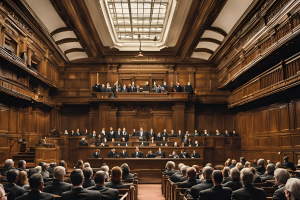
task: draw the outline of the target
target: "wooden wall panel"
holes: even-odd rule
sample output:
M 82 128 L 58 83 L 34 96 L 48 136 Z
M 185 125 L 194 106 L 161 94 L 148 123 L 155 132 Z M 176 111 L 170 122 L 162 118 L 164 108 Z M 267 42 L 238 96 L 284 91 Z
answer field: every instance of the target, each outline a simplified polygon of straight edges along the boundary
M 286 105 L 281 107 L 280 108 L 280 113 L 279 117 L 280 121 L 279 126 L 280 124 L 280 130 L 284 131 L 285 130 L 289 130 L 289 113 L 288 108 L 290 108 Z
M 274 132 L 279 131 L 279 110 L 280 109 L 277 108 L 269 110 L 270 120 L 269 122 L 270 126 L 270 132 Z M 265 130 L 268 131 L 268 129 Z

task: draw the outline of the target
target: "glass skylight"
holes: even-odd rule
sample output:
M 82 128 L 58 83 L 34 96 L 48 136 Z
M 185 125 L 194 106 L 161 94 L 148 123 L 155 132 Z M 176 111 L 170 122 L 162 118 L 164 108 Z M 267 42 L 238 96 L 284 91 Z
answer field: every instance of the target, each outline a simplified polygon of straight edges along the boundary
M 163 30 L 166 23 L 166 18 L 171 0 L 106 0 L 109 11 L 117 36 L 118 40 L 127 40 L 138 41 L 138 35 L 141 34 L 141 40 L 158 41 L 161 39 Z

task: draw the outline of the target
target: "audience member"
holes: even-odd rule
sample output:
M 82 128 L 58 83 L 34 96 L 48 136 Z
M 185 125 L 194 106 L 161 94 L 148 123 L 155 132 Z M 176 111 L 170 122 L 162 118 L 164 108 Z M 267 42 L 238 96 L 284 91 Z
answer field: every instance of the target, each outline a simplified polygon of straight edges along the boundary
M 273 180 L 274 178 L 275 165 L 273 164 L 268 164 L 267 166 L 267 170 L 266 168 L 267 172 L 265 174 L 261 175 L 261 178 L 262 182 L 266 182 L 266 180 Z
M 285 186 L 286 190 L 285 188 L 285 196 L 287 200 L 299 200 L 300 198 L 300 180 L 295 178 L 292 178 L 288 180 Z
M 182 177 L 180 178 L 179 182 L 182 182 L 187 180 L 187 170 L 189 166 L 185 165 L 183 166 L 182 166 L 180 170 L 181 170 Z
M 130 169 L 127 163 L 123 163 L 121 166 L 122 172 L 122 180 L 131 179 L 135 178 L 134 177 L 134 174 L 132 174 L 130 173 Z
M 284 163 L 282 163 L 282 166 L 290 169 L 294 171 L 296 171 L 296 169 L 293 162 L 289 162 L 289 158 L 290 157 L 286 156 L 284 158 Z
M 18 163 L 18 168 L 16 168 L 20 171 L 26 171 L 26 161 L 24 160 L 20 160 Z
M 231 181 L 226 182 L 228 183 L 223 184 L 223 187 L 227 187 L 231 188 L 232 191 L 234 191 L 238 189 L 243 188 L 243 184 L 240 179 L 240 171 L 236 168 L 232 168 L 230 171 Z
M 89 190 L 95 190 L 100 192 L 101 200 L 118 200 L 119 198 L 119 193 L 117 189 L 116 189 L 105 187 L 105 172 L 103 171 L 99 171 L 95 173 L 94 180 L 96 184 L 97 185 L 87 188 Z
M 259 175 L 263 175 L 266 171 L 265 166 L 264 167 L 265 160 L 263 159 L 259 159 L 257 162 L 257 166 L 255 168 L 256 170 Z
M 93 172 L 92 168 L 88 167 L 86 167 L 83 169 L 84 179 L 82 186 L 83 188 L 87 188 L 93 186 L 95 186 L 95 183 L 93 179 L 92 181 Z
M 83 162 L 80 158 L 77 162 L 77 167 L 76 165 L 75 169 L 81 169 L 82 171 L 83 167 Z
M 285 187 L 286 183 L 290 177 L 290 173 L 285 169 L 279 168 L 274 171 L 275 184 L 279 187 L 278 188 L 274 193 L 273 196 L 273 200 L 286 200 L 285 193 L 286 188 Z
M 68 183 L 64 182 L 65 175 L 65 171 L 64 167 L 60 166 L 56 166 L 58 167 L 55 167 L 53 174 L 54 179 L 51 185 L 46 186 L 43 190 L 44 192 L 53 194 L 60 195 L 64 192 L 72 190 L 72 185 Z
M 88 190 L 83 188 L 82 186 L 84 178 L 83 179 L 83 174 L 82 170 L 78 169 L 74 169 L 71 173 L 70 175 L 70 179 L 73 186 L 73 189 L 70 191 L 65 192 L 61 194 L 61 200 L 79 200 L 84 199 L 95 200 L 99 200 L 100 198 L 100 193 L 97 191 Z
M 86 161 L 83 165 L 83 169 L 84 169 L 91 166 L 90 165 L 88 162 L 87 163 Z
M 53 200 L 55 199 L 54 195 L 47 193 L 43 192 L 43 190 L 44 184 L 42 175 L 38 173 L 35 173 L 37 174 L 33 174 L 29 179 L 29 182 L 31 190 L 28 194 L 15 198 L 18 200 Z
M 6 174 L 8 182 L 8 183 L 3 185 L 6 193 L 9 193 L 8 198 L 9 200 L 13 200 L 18 197 L 24 195 L 26 193 L 26 189 L 17 185 L 16 184 L 18 180 L 18 173 L 19 171 L 15 169 L 10 169 Z
M 43 163 L 42 170 L 41 174 L 44 180 L 44 183 L 46 179 L 49 178 L 50 173 L 47 171 L 48 167 L 49 166 L 45 163 Z
M 219 170 L 214 170 L 212 174 L 212 181 L 214 185 L 213 187 L 205 190 L 200 191 L 199 196 L 199 200 L 231 200 L 232 192 L 233 191 L 229 188 L 223 187 L 221 184 L 223 179 L 222 172 Z
M 3 169 L 1 173 L 2 176 L 6 176 L 6 174 L 9 170 L 14 169 L 14 161 L 11 159 L 7 159 L 5 162 L 4 168 Z
M 251 166 L 250 171 L 253 173 L 254 177 L 253 183 L 261 183 L 262 181 L 261 182 L 261 177 L 257 174 L 256 170 L 253 166 L 252 168 Z
M 260 188 L 256 188 L 252 185 L 254 177 L 253 173 L 247 168 L 246 168 L 241 171 L 241 177 L 244 187 L 233 192 L 232 198 L 236 200 L 243 200 L 247 199 L 260 200 L 266 200 L 266 194 L 264 190 Z
M 105 164 L 107 163 L 103 163 L 101 166 L 100 170 L 105 172 L 105 180 L 106 182 L 109 181 L 109 167 Z
M 213 187 L 214 185 L 212 181 L 212 176 L 213 168 L 208 166 L 207 166 L 203 168 L 203 176 L 205 180 L 205 181 L 192 187 L 191 188 L 191 193 L 192 197 L 196 200 L 199 196 L 199 192 L 203 190 L 205 190 Z
M 175 183 L 180 182 L 180 179 L 184 176 L 181 171 L 181 168 L 186 165 L 182 164 L 184 163 L 179 163 L 178 166 L 178 171 L 174 173 L 174 174 L 170 176 L 170 180 Z
M 164 174 L 169 175 L 167 176 L 171 176 L 175 173 L 179 171 L 174 169 L 175 167 L 175 163 L 172 161 L 168 161 L 166 164 L 166 168 L 167 168 L 164 172 Z
M 22 186 L 27 192 L 29 189 L 29 187 L 27 173 L 24 171 L 20 171 L 19 173 L 19 177 L 18 184 L 21 188 Z
M 67 171 L 67 165 L 65 161 L 64 160 L 60 160 L 58 164 L 58 166 L 61 166 L 65 168 L 65 174 Z
M 251 167 L 251 163 L 248 161 L 247 161 L 244 166 L 244 168 L 250 168 Z
M 188 178 L 188 180 L 181 182 L 179 182 L 177 187 L 180 188 L 190 188 L 195 185 L 196 185 L 201 182 L 200 181 L 199 178 L 197 181 L 196 177 L 196 173 L 197 175 L 196 169 L 192 167 L 188 167 L 186 170 L 186 175 Z
M 243 168 L 243 164 L 240 162 L 236 164 L 236 167 L 240 172 Z
M 56 167 L 56 163 L 50 163 L 50 167 L 46 170 L 50 173 L 48 174 L 53 174 L 54 168 Z
M 194 165 L 191 167 L 195 168 L 196 172 L 196 179 L 201 179 L 201 176 L 202 174 L 198 165 Z
M 129 189 L 131 185 L 130 184 L 122 183 L 122 172 L 121 168 L 116 166 L 112 168 L 111 173 L 110 181 L 105 183 L 105 187 L 113 188 L 118 189 Z
M 222 184 L 224 184 L 230 181 L 231 181 L 231 177 L 229 176 L 230 170 L 230 168 L 228 167 L 224 167 L 222 171 L 223 179 Z
M 231 165 L 229 166 L 230 168 L 231 169 L 235 167 L 236 167 L 236 160 L 234 158 L 231 162 Z

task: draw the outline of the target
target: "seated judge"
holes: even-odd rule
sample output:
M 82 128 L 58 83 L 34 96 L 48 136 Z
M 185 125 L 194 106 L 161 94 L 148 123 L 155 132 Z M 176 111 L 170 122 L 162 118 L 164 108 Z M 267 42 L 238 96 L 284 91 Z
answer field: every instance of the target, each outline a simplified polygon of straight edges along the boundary
M 129 189 L 131 185 L 132 184 L 124 183 L 122 181 L 122 172 L 121 168 L 116 166 L 111 169 L 111 172 L 110 181 L 105 183 L 105 187 L 119 189 Z
M 100 146 L 102 142 L 102 140 L 101 135 L 99 135 L 96 137 L 95 146 Z M 106 139 L 106 138 L 105 137 L 105 139 Z
M 204 133 L 200 135 L 203 136 L 209 136 L 209 132 L 208 134 L 207 130 L 204 130 Z
M 69 137 L 73 136 L 77 136 L 75 132 L 74 131 L 73 129 L 69 135 Z
M 108 139 L 109 138 L 108 133 L 105 132 L 105 128 L 102 128 L 101 134 L 101 138 L 104 139 L 104 138 Z
M 180 129 L 178 132 L 177 138 L 178 137 L 182 138 L 180 139 L 183 140 L 184 138 L 184 133 L 183 135 Z
M 179 158 L 189 158 L 189 154 L 187 153 L 185 149 L 182 149 L 180 155 L 179 153 Z
M 132 158 L 143 158 L 144 156 L 143 152 L 141 152 L 139 151 L 139 147 L 136 147 L 135 150 L 136 151 L 132 153 Z
M 171 82 L 168 89 L 169 92 L 174 92 L 174 87 L 173 82 Z
M 171 130 L 170 137 L 177 137 L 177 134 L 173 131 L 175 130 Z
M 152 158 L 154 155 L 151 150 L 147 152 L 149 153 L 146 155 L 146 158 Z
M 191 95 L 195 94 L 194 93 L 193 89 L 190 83 L 189 81 L 185 87 L 185 92 L 187 92 Z
M 86 129 L 84 135 L 89 135 L 88 130 L 89 129 Z
M 136 133 L 137 135 L 136 129 L 133 129 L 132 136 L 137 136 Z
M 170 155 L 169 153 L 169 158 L 179 158 L 179 157 L 176 152 L 177 151 L 173 151 Z
M 160 147 L 157 152 L 155 154 L 156 157 L 166 158 L 166 156 L 165 152 L 162 151 Z
M 114 148 L 107 154 L 107 158 L 116 158 L 117 157 L 117 153 L 115 149 Z
M 82 135 L 79 129 L 77 129 L 76 134 L 77 136 L 81 136 Z
M 197 152 L 195 151 L 197 150 L 193 150 L 193 153 L 191 154 L 191 158 L 200 158 L 200 154 Z
M 194 136 L 196 137 L 200 136 L 197 130 L 194 130 Z
M 156 137 L 156 141 L 163 141 L 163 138 L 160 132 L 159 132 Z
M 136 136 L 142 137 L 146 137 L 146 132 L 144 132 L 142 127 L 141 126 L 140 131 L 139 130 L 136 134 Z
M 120 158 L 129 158 L 129 156 L 126 150 L 127 149 L 123 149 L 120 153 Z
M 134 174 L 130 173 L 130 169 L 127 163 L 123 163 L 121 166 L 122 174 L 122 180 L 131 179 L 135 178 L 134 177 Z
M 182 92 L 182 88 L 178 82 L 176 82 L 175 85 L 174 89 L 176 93 L 177 92 Z
M 88 146 L 88 143 L 87 143 L 85 138 L 82 138 L 79 144 L 81 146 Z
M 101 200 L 119 200 L 119 193 L 117 189 L 116 189 L 105 187 L 105 172 L 103 171 L 99 171 L 95 173 L 94 180 L 96 185 L 91 187 L 87 188 L 87 190 L 94 190 L 100 192 Z
M 105 84 L 102 84 L 101 89 L 100 87 L 100 92 L 106 92 L 106 88 Z
M 114 132 L 112 127 L 110 127 L 110 132 L 109 130 L 108 138 L 111 139 L 115 138 L 115 132 Z
M 233 131 L 231 136 L 233 137 L 238 136 L 240 135 L 235 132 L 237 131 Z
M 265 200 L 266 198 L 266 193 L 263 189 L 259 188 L 257 188 L 252 185 L 254 177 L 253 173 L 248 168 L 244 168 L 241 172 L 241 179 L 243 183 L 244 187 L 233 192 L 232 198 L 236 200 L 250 199 L 261 200 Z
M 111 83 L 107 83 L 105 92 L 111 92 L 112 90 L 110 84 Z
M 99 200 L 100 198 L 100 192 L 91 190 L 84 189 L 82 186 L 84 179 L 83 173 L 82 170 L 78 169 L 74 169 L 71 173 L 70 176 L 71 182 L 73 186 L 73 189 L 70 191 L 62 193 L 61 198 L 63 200 L 84 199 L 95 200 Z
M 128 90 L 126 86 L 127 85 L 123 85 L 122 90 L 122 92 L 128 92 Z
M 123 136 L 121 130 L 121 128 L 118 128 L 118 130 L 115 134 L 115 138 L 122 138 Z
M 230 137 L 231 136 L 228 131 L 229 130 L 225 130 L 225 137 Z
M 94 132 L 90 134 L 90 138 L 96 138 L 97 137 L 96 132 L 97 131 L 92 131 Z
M 166 142 L 168 139 L 168 134 L 165 128 L 162 134 L 162 137 L 166 138 L 165 139 Z
M 218 129 L 217 129 L 215 134 L 212 136 L 222 136 L 222 135 L 219 131 Z
M 155 140 L 155 136 L 156 137 L 154 132 L 152 127 L 150 130 L 150 132 L 148 132 L 148 137 L 147 135 L 148 140 Z
M 90 158 L 101 158 L 100 149 L 96 149 L 96 151 L 92 154 Z
M 136 89 L 135 84 L 133 81 L 132 84 L 128 89 L 129 92 L 137 92 L 137 87 Z
M 122 133 L 122 137 L 126 139 L 124 140 L 127 141 L 129 140 L 129 136 L 127 132 L 125 127 L 124 126 Z M 123 140 L 122 139 L 122 141 L 123 141 Z

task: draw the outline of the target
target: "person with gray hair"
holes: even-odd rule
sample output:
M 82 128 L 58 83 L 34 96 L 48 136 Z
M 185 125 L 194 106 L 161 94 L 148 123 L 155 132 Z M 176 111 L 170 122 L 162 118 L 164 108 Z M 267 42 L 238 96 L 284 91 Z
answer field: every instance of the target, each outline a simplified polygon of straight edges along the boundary
M 299 200 L 300 198 L 300 180 L 296 178 L 292 178 L 288 180 L 285 186 L 285 196 L 287 200 Z
M 179 163 L 181 164 L 178 164 L 178 167 L 179 171 L 178 171 L 171 176 L 170 179 L 171 181 L 175 183 L 180 182 L 181 178 L 185 177 L 184 176 L 182 173 L 181 169 L 185 166 L 183 163 Z
M 41 173 L 42 169 L 42 167 L 40 166 L 36 166 L 35 169 L 37 173 Z
M 231 165 L 229 166 L 231 170 L 233 168 L 236 167 L 236 163 L 237 163 L 235 159 L 232 159 L 231 164 Z
M 8 193 L 8 198 L 9 200 L 13 200 L 18 197 L 23 195 L 26 194 L 27 191 L 24 188 L 17 185 L 16 184 L 18 180 L 19 171 L 15 169 L 10 169 L 7 173 L 6 178 L 7 176 L 8 183 L 3 185 L 4 187 L 5 192 Z
M 255 168 L 256 170 L 259 175 L 263 175 L 266 171 L 264 164 L 265 164 L 265 160 L 263 159 L 259 159 L 257 162 L 257 166 Z
M 265 174 L 261 175 L 261 178 L 262 182 L 266 182 L 268 180 L 273 180 L 274 178 L 275 165 L 273 164 L 268 164 L 267 167 L 267 172 Z
M 279 168 L 275 170 L 274 173 L 275 182 L 278 187 L 278 189 L 274 192 L 273 196 L 273 200 L 285 200 L 285 192 L 284 194 L 286 182 L 290 179 L 290 173 L 285 169 Z
M 191 193 L 192 197 L 196 200 L 199 196 L 199 192 L 203 190 L 205 190 L 213 187 L 214 185 L 212 181 L 212 177 L 213 169 L 212 167 L 207 166 L 203 168 L 203 176 L 205 180 L 205 181 L 200 184 L 195 185 L 192 187 L 191 188 Z
M 266 194 L 264 190 L 260 188 L 256 188 L 252 185 L 254 177 L 253 173 L 248 168 L 244 168 L 241 172 L 241 177 L 244 187 L 233 192 L 232 199 L 239 200 L 249 199 L 258 200 L 266 200 Z
M 175 167 L 175 163 L 172 161 L 168 161 L 166 164 L 166 168 L 167 168 L 164 172 L 164 174 L 169 175 L 167 176 L 171 176 L 175 173 L 179 171 L 174 169 Z
M 193 167 L 187 167 L 186 165 L 186 169 L 185 169 L 187 177 L 188 177 L 188 180 L 183 181 L 179 182 L 177 187 L 180 188 L 191 188 L 191 187 L 200 183 L 200 179 L 196 179 L 196 175 L 197 173 L 195 168 Z
M 109 179 L 109 172 L 108 174 L 109 170 L 109 168 L 104 162 L 104 165 L 103 163 L 100 169 L 100 170 L 105 172 L 105 181 L 107 182 Z
M 90 163 L 86 162 L 83 164 L 83 169 L 89 167 L 90 167 Z
M 236 168 L 232 168 L 230 171 L 231 181 L 227 182 L 228 183 L 223 184 L 223 187 L 228 187 L 232 189 L 232 191 L 239 190 L 237 189 L 243 188 L 243 185 L 240 179 L 240 171 Z
M 1 173 L 2 176 L 6 176 L 6 174 L 9 170 L 14 169 L 14 161 L 11 159 L 7 159 L 5 162 L 4 168 L 2 172 Z
M 228 167 L 224 167 L 222 171 L 223 179 L 222 184 L 224 184 L 230 181 L 231 181 L 231 177 L 229 176 L 230 170 L 230 168 Z
M 54 180 L 53 181 L 51 185 L 46 186 L 43 190 L 44 192 L 54 194 L 59 195 L 59 196 L 64 192 L 72 190 L 72 185 L 68 183 L 64 182 L 65 174 L 65 168 L 61 166 L 58 166 L 54 168 L 53 175 Z
M 94 180 L 96 184 L 97 185 L 87 188 L 89 190 L 93 190 L 98 191 L 100 192 L 101 200 L 119 200 L 119 193 L 117 189 L 105 187 L 105 172 L 103 171 L 97 171 L 94 176 Z
M 82 186 L 83 188 L 87 188 L 93 186 L 95 186 L 95 183 L 93 179 L 92 181 L 93 172 L 92 168 L 88 167 L 87 167 L 83 169 L 84 179 Z
M 181 171 L 182 176 L 179 182 L 182 182 L 187 180 L 187 175 L 186 177 L 187 173 L 187 170 L 189 166 L 188 166 L 184 165 L 186 166 L 181 167 L 180 171 Z

